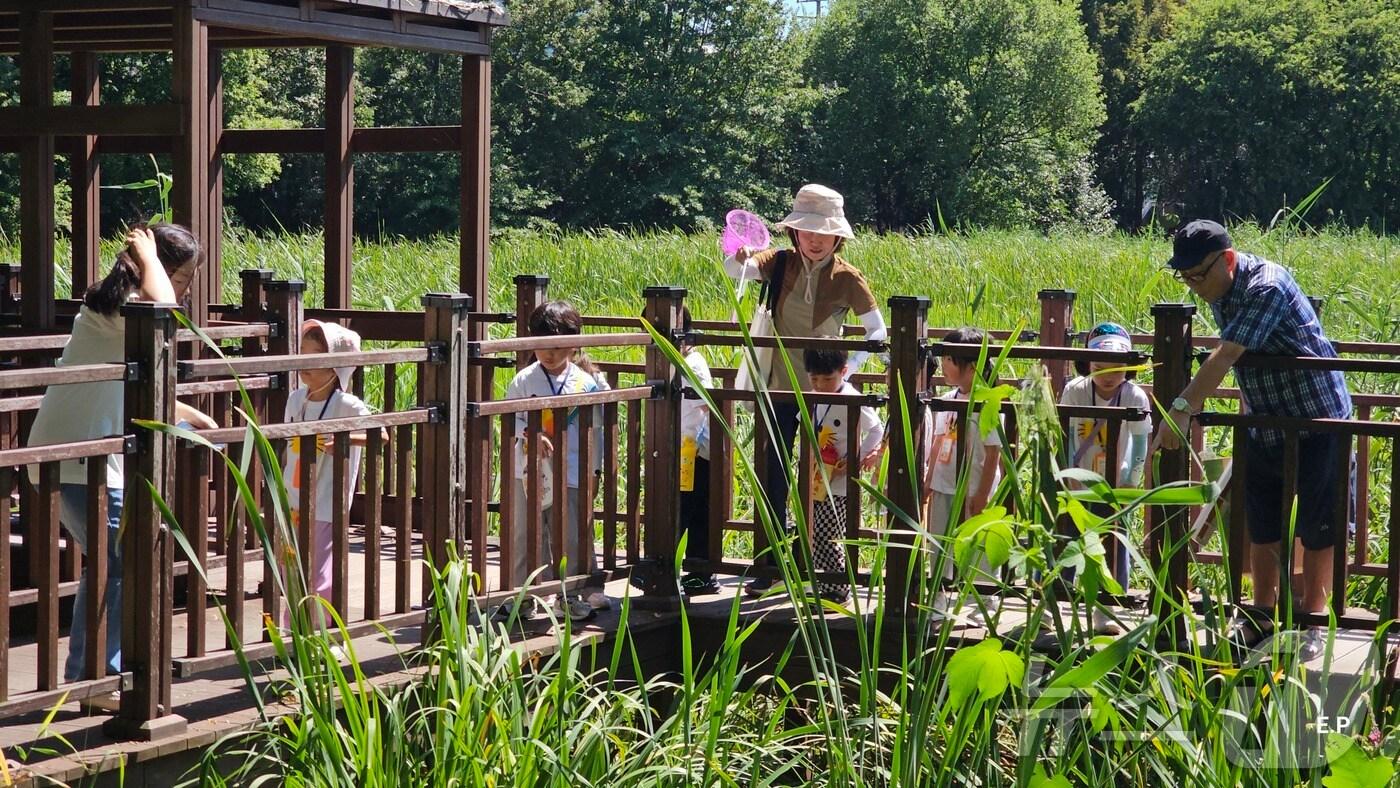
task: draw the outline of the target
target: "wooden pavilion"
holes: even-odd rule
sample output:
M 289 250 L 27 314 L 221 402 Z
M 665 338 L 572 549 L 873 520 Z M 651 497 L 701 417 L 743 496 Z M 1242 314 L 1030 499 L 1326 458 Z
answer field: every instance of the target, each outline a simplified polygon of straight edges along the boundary
M 77 306 L 55 297 L 55 154 L 71 156 L 73 221 L 72 281 L 75 298 L 101 275 L 99 211 L 102 154 L 124 153 L 173 155 L 172 219 L 192 229 L 208 251 L 208 261 L 191 293 L 191 317 L 206 324 L 221 284 L 222 159 L 225 154 L 322 152 L 325 164 L 325 308 L 349 308 L 352 271 L 354 153 L 458 152 L 461 158 L 460 287 L 481 310 L 486 305 L 489 227 L 491 33 L 507 19 L 497 3 L 471 0 L 0 0 L 0 54 L 19 55 L 20 104 L 0 108 L 0 151 L 21 153 L 21 327 L 29 331 L 48 331 Z M 462 106 L 460 126 L 421 128 L 355 128 L 353 119 L 354 47 L 395 47 L 462 55 Z M 308 129 L 225 129 L 223 124 L 220 55 L 225 48 L 323 47 L 326 52 L 325 127 Z M 138 107 L 100 105 L 100 53 L 166 50 L 173 55 L 170 103 Z M 54 57 L 61 52 L 72 57 L 71 106 L 54 105 Z

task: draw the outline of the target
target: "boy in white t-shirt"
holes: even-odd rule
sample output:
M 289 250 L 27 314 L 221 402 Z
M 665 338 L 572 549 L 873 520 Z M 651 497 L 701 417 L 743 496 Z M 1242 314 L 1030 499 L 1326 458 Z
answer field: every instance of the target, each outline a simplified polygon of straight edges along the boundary
M 528 430 L 528 413 L 516 414 L 515 477 L 511 486 L 514 513 L 511 528 L 513 574 L 516 583 L 524 583 L 536 569 L 544 568 L 533 582 L 555 579 L 561 554 L 574 554 L 578 541 L 578 510 L 582 504 L 592 508 L 593 476 L 600 468 L 602 439 L 602 407 L 595 407 L 593 421 L 595 432 L 592 455 L 584 465 L 579 455 L 579 409 L 571 407 L 566 414 L 565 500 L 562 507 L 555 501 L 552 469 L 554 413 L 548 410 L 541 412 L 540 457 L 538 468 L 543 511 L 539 541 L 541 566 L 530 566 L 527 551 L 527 489 L 526 434 Z M 507 387 L 505 399 L 513 399 L 591 393 L 609 388 L 585 355 L 572 349 L 535 350 L 536 361 L 518 372 Z M 582 317 L 568 301 L 551 301 L 536 308 L 527 321 L 530 337 L 576 335 L 582 332 Z M 607 608 L 610 603 L 600 589 L 592 589 L 586 599 L 575 596 L 556 600 L 557 611 L 575 621 L 593 617 L 595 610 Z M 583 547 L 584 566 L 568 565 L 570 575 L 591 574 L 596 566 L 592 541 Z M 564 516 L 565 546 L 554 545 L 554 518 Z
M 958 525 L 984 510 L 1002 475 L 1001 440 L 997 429 L 983 437 L 978 434 L 976 410 L 967 417 L 966 455 L 961 467 L 956 458 L 958 442 L 958 413 L 953 411 L 930 411 L 924 419 L 925 471 L 924 481 L 926 522 L 929 532 L 936 537 L 950 537 Z M 941 364 L 945 379 L 952 388 L 941 397 L 946 400 L 965 401 L 970 397 L 976 373 L 976 361 L 943 356 Z M 942 341 L 955 344 L 981 345 L 986 339 L 984 332 L 974 328 L 961 328 L 947 334 Z M 953 513 L 952 508 L 958 488 L 960 468 L 966 468 L 967 479 L 961 512 Z M 930 548 L 929 565 L 933 566 L 946 539 L 936 539 Z M 943 574 L 945 579 L 953 580 L 955 568 L 950 554 L 944 563 Z M 989 361 L 982 371 L 984 379 L 991 384 L 992 367 Z
M 305 454 L 312 454 L 315 458 L 312 542 L 300 548 L 311 552 L 311 573 L 307 580 L 309 594 L 330 600 L 333 581 L 332 541 L 333 537 L 334 475 L 332 466 L 335 435 L 288 440 L 283 476 L 290 506 L 290 518 L 294 533 L 300 534 L 301 463 Z M 286 423 L 367 416 L 373 413 L 367 404 L 349 392 L 355 366 L 299 371 L 300 386 L 288 395 L 284 419 Z M 356 332 L 332 322 L 307 320 L 302 324 L 301 354 L 360 352 L 360 338 Z M 346 500 L 339 502 L 348 509 L 354 492 L 364 446 L 367 438 L 364 432 L 351 433 L 345 487 Z M 319 603 L 316 609 L 318 617 L 324 612 Z
M 814 432 L 817 442 L 812 473 L 813 520 L 811 524 L 813 563 L 817 572 L 843 574 L 846 570 L 846 549 L 836 542 L 846 537 L 849 440 L 849 419 L 858 418 L 859 464 L 862 471 L 871 471 L 877 466 L 883 449 L 884 428 L 874 409 L 868 406 L 858 407 L 816 404 L 810 407 Z M 804 366 L 814 392 L 859 395 L 859 391 L 846 381 L 849 371 L 847 351 L 839 349 L 804 350 Z M 844 604 L 849 594 L 849 587 L 843 583 L 817 582 L 817 590 L 822 598 Z
M 1151 428 L 1151 420 L 1122 421 L 1115 452 L 1107 452 L 1108 422 L 1102 419 L 1070 418 L 1067 442 L 1071 465 L 1108 477 L 1108 457 L 1113 456 L 1117 487 L 1136 487 L 1141 483 Z M 1060 404 L 1074 406 L 1133 407 L 1150 414 L 1151 406 L 1146 392 L 1131 380 L 1135 373 L 1122 369 L 1123 364 L 1115 362 L 1079 362 L 1075 364 L 1079 376 L 1067 384 L 1061 396 Z M 1100 323 L 1089 332 L 1087 344 L 1088 349 L 1118 352 L 1132 352 L 1131 337 L 1124 328 L 1114 323 Z M 1126 589 L 1129 575 L 1128 551 L 1126 545 L 1114 538 L 1114 578 Z M 1111 635 L 1119 628 L 1096 610 L 1095 629 Z M 1112 515 L 1112 508 L 1104 504 L 1094 504 L 1089 507 L 1102 517 Z

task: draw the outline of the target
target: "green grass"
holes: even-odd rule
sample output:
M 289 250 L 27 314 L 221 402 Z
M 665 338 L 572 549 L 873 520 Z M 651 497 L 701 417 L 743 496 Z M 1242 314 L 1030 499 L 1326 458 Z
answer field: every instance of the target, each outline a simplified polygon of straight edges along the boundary
M 1025 231 L 987 231 L 964 235 L 862 235 L 848 246 L 846 257 L 862 270 L 880 302 L 893 295 L 925 295 L 931 299 L 930 324 L 1009 327 L 1021 320 L 1037 323 L 1036 292 L 1050 287 L 1077 290 L 1078 324 L 1110 319 L 1143 331 L 1152 328 L 1148 308 L 1157 301 L 1184 299 L 1185 288 L 1159 273 L 1171 250 L 1165 239 L 1130 236 L 1046 235 Z M 512 277 L 525 273 L 551 276 L 550 295 L 572 300 L 587 314 L 639 314 L 643 287 L 660 284 L 685 286 L 694 315 L 706 318 L 728 318 L 716 238 L 667 232 L 633 235 L 602 233 L 557 235 L 504 234 L 492 243 L 491 309 L 509 311 L 513 303 Z M 1400 297 L 1400 239 L 1363 232 L 1329 231 L 1309 235 L 1285 229 L 1265 235 L 1250 227 L 1236 228 L 1237 246 L 1290 266 L 1307 293 L 1325 298 L 1324 323 L 1330 335 L 1339 339 L 1386 339 L 1396 336 Z M 422 240 L 389 239 L 356 243 L 352 301 L 359 308 L 418 309 L 422 293 L 457 289 L 458 249 L 453 236 Z M 224 298 L 232 303 L 238 299 L 238 269 L 261 266 L 308 281 L 308 305 L 321 301 L 322 244 L 319 234 L 253 235 L 231 230 L 224 245 Z M 0 245 L 0 260 L 19 260 L 18 247 Z M 1216 333 L 1202 310 L 1198 333 Z M 59 272 L 58 292 L 68 293 L 68 276 Z M 65 241 L 57 251 L 61 268 L 68 255 Z M 117 247 L 108 243 L 103 254 L 113 256 Z

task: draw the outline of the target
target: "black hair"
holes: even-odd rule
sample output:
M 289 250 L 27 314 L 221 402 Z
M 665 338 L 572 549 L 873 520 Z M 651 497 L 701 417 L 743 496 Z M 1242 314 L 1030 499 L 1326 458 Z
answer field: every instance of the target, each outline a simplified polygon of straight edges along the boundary
M 83 297 L 83 304 L 93 311 L 106 315 L 114 314 L 141 285 L 140 270 L 126 247 L 117 255 L 113 268 L 102 280 L 89 286 Z M 169 276 L 188 265 L 199 265 L 203 258 L 203 251 L 199 242 L 187 228 L 177 225 L 162 222 L 147 226 L 143 224 L 136 225 L 134 229 L 149 229 L 154 235 L 157 257 Z
M 823 349 L 808 348 L 804 351 L 803 356 L 804 368 L 808 374 L 826 375 L 839 373 L 847 364 L 849 356 L 846 350 L 841 348 Z
M 582 333 L 582 317 L 576 308 L 567 300 L 553 300 L 538 306 L 531 314 L 527 322 L 527 326 L 530 336 L 554 336 L 577 335 Z M 580 350 L 573 353 L 573 361 L 589 375 L 597 375 L 597 370 L 585 353 Z
M 786 228 L 787 235 L 794 250 L 801 254 L 798 244 L 797 230 L 790 228 Z M 842 236 L 837 236 L 837 240 L 832 252 L 833 256 L 840 253 L 844 247 L 847 239 Z
M 942 342 L 954 344 L 981 345 L 987 341 L 987 334 L 980 329 L 969 327 L 963 327 L 951 331 L 942 338 Z M 992 362 L 990 358 L 985 362 L 982 372 L 982 379 L 989 384 L 994 384 Z M 961 369 L 972 367 L 976 363 L 975 359 L 952 356 L 951 361 Z

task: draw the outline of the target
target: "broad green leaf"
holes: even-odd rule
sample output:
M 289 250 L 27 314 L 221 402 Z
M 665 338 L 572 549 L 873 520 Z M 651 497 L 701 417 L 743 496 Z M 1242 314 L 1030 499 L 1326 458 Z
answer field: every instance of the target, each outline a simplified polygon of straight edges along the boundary
M 993 568 L 1001 567 L 1009 560 L 1012 546 L 1015 542 L 1014 521 L 1008 518 L 1005 506 L 992 506 L 961 524 L 955 532 L 954 557 L 961 566 L 969 561 L 970 551 L 975 547 L 980 548 Z
M 1000 639 L 989 638 L 969 647 L 958 650 L 947 662 L 947 672 L 950 702 L 959 706 L 976 692 L 978 701 L 983 702 L 1002 695 L 1012 683 L 1019 685 L 1023 679 L 1025 667 L 1023 660 L 1015 653 L 1003 651 Z
M 1395 774 L 1395 765 L 1383 756 L 1369 756 L 1349 738 L 1337 733 L 1329 733 L 1326 747 L 1330 774 L 1322 779 L 1322 784 L 1328 788 L 1382 788 L 1389 785 Z
M 1067 778 L 1062 774 L 1050 775 L 1044 765 L 1038 765 L 1032 774 L 1027 784 L 1027 788 L 1071 788 L 1071 784 Z

